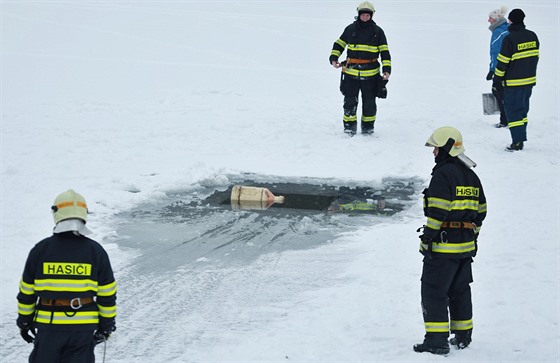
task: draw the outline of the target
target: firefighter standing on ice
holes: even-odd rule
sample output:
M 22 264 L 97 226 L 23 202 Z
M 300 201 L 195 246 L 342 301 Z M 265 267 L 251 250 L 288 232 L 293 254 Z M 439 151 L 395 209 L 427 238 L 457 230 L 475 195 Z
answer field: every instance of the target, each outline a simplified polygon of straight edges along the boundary
M 525 13 L 520 9 L 514 9 L 508 14 L 508 19 L 511 24 L 508 29 L 509 33 L 503 40 L 499 54 L 497 58 L 498 62 L 495 72 L 493 83 L 493 89 L 502 90 L 504 95 L 504 105 L 509 128 L 512 139 L 512 144 L 506 147 L 506 151 L 512 152 L 522 150 L 527 139 L 527 131 L 529 103 L 533 88 L 536 84 L 536 75 L 540 45 L 538 37 L 533 31 L 527 29 L 524 23 Z
M 116 305 L 116 284 L 108 255 L 100 244 L 84 236 L 92 232 L 86 227 L 87 207 L 84 198 L 73 190 L 68 190 L 57 197 L 52 208 L 55 225 L 53 235 L 37 243 L 30 252 L 26 262 L 17 297 L 18 301 L 18 315 L 17 322 L 22 338 L 29 343 L 34 343 L 34 347 L 29 358 L 29 362 L 53 363 L 62 362 L 88 363 L 95 361 L 94 352 L 95 345 L 106 340 L 115 329 Z
M 470 283 L 473 282 L 471 264 L 477 250 L 477 239 L 482 223 L 486 216 L 486 200 L 480 180 L 471 168 L 477 165 L 464 154 L 463 140 L 460 132 L 452 127 L 441 127 L 434 132 L 426 142 L 426 146 L 434 147 L 435 162 L 429 187 L 424 192 L 424 210 L 427 220 L 421 236 L 420 252 L 424 255 L 421 282 L 422 311 L 425 324 L 425 337 L 423 343 L 414 345 L 413 349 L 417 352 L 427 352 L 444 355 L 450 352 L 449 343 L 459 349 L 466 348 L 471 342 L 473 326 Z M 456 335 L 448 343 L 450 331 Z
M 329 60 L 332 66 L 336 68 L 342 67 L 340 89 L 344 97 L 344 114 L 343 118 L 344 132 L 351 135 L 357 134 L 357 118 L 358 96 L 361 90 L 362 100 L 361 133 L 368 135 L 373 134 L 377 110 L 375 97 L 386 98 L 385 86 L 389 79 L 391 72 L 391 58 L 384 31 L 372 20 L 375 10 L 373 5 L 367 1 L 359 4 L 357 8 L 358 14 L 356 21 L 346 27 L 343 33 L 333 46 Z M 347 60 L 339 62 L 339 58 L 347 47 Z

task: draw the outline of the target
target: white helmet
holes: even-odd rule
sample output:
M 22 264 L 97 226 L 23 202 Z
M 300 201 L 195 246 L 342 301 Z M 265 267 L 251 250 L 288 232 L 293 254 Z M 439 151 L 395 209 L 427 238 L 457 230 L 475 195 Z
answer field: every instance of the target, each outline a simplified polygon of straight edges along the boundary
M 55 224 L 63 220 L 75 218 L 83 220 L 85 224 L 87 217 L 87 205 L 83 196 L 71 189 L 62 193 L 57 196 L 52 207 L 51 207 Z
M 465 151 L 463 144 L 463 139 L 461 133 L 456 129 L 452 127 L 448 126 L 444 126 L 439 128 L 433 132 L 426 142 L 425 146 L 428 146 L 441 148 L 446 151 L 449 155 L 453 157 L 457 156 Z
M 375 14 L 375 9 L 373 4 L 367 1 L 360 3 L 357 8 L 358 14 L 360 14 L 360 12 L 370 12 L 372 16 L 374 12 Z

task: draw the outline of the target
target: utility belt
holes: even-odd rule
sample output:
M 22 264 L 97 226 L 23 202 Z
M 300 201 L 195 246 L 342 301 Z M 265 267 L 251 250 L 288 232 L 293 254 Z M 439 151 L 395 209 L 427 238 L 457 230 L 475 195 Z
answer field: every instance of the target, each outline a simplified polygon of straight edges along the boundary
M 351 58 L 347 58 L 345 61 L 347 65 L 352 64 L 365 64 L 374 63 L 378 61 L 378 58 L 368 59 L 361 59 Z
M 85 306 L 95 303 L 94 297 L 80 297 L 82 298 L 64 299 L 56 299 L 40 298 L 39 303 L 41 306 L 48 307 L 58 310 L 57 308 L 65 309 L 63 308 L 70 308 L 74 310 L 77 310 Z
M 474 223 L 468 222 L 462 222 L 446 221 L 441 224 L 441 228 L 463 229 L 476 229 L 476 225 Z

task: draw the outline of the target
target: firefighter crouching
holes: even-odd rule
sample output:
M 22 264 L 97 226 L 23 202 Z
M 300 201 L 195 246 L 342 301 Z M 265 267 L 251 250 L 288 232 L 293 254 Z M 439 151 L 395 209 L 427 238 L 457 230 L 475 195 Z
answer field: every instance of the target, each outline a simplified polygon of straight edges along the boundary
M 17 322 L 22 338 L 29 343 L 34 343 L 34 347 L 29 358 L 29 362 L 78 362 L 83 363 L 94 362 L 94 346 L 98 343 L 105 341 L 115 329 L 116 305 L 116 283 L 107 253 L 99 243 L 84 236 L 92 232 L 85 226 L 87 218 L 87 207 L 84 198 L 73 190 L 68 190 L 57 197 L 52 208 L 55 225 L 53 235 L 37 243 L 30 252 L 26 262 L 17 297 L 18 301 L 18 315 Z
M 429 187 L 424 191 L 424 214 L 428 218 L 421 237 L 420 251 L 424 256 L 421 284 L 422 311 L 425 324 L 425 337 L 423 343 L 414 345 L 413 349 L 417 352 L 427 352 L 444 355 L 450 352 L 449 343 L 459 349 L 465 348 L 471 343 L 473 326 L 470 284 L 473 280 L 471 267 L 472 259 L 477 253 L 477 238 L 482 223 L 486 216 L 486 200 L 481 182 L 472 169 L 476 164 L 465 155 L 462 137 L 459 131 L 452 127 L 443 127 L 436 130 L 426 142 L 426 146 L 434 147 L 435 162 Z M 450 331 L 456 335 L 448 342 Z

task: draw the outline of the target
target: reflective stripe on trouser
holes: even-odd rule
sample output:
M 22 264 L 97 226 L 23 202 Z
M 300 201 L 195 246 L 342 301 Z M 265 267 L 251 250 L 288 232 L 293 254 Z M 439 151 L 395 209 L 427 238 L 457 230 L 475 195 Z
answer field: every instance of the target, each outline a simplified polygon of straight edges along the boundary
M 471 257 L 463 259 L 437 258 L 424 258 L 421 287 L 423 316 L 426 330 L 425 341 L 435 346 L 441 346 L 445 344 L 451 331 L 472 329 L 472 307 L 470 285 L 472 281 Z M 449 322 L 451 317 L 451 327 Z
M 345 126 L 351 122 L 357 122 L 358 97 L 361 91 L 362 105 L 362 114 L 361 119 L 362 131 L 364 131 L 363 127 L 366 126 L 366 129 L 373 129 L 377 109 L 375 95 L 377 77 L 372 77 L 372 79 L 364 80 L 360 80 L 348 78 L 343 82 L 346 82 L 345 87 L 344 106 L 344 115 L 343 119 Z
M 529 102 L 532 92 L 532 86 L 525 87 L 505 87 L 504 92 L 504 106 L 513 143 L 523 142 L 527 140 L 527 129 L 529 106 Z

